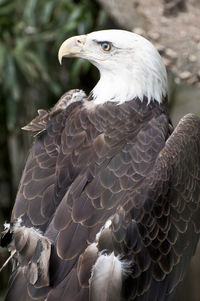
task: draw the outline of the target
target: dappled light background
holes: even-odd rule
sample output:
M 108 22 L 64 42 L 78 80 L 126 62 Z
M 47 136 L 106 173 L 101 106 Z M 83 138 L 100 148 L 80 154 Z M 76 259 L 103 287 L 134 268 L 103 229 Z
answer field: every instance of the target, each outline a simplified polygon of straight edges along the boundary
M 68 37 L 101 29 L 112 28 L 120 28 L 119 24 L 111 19 L 105 9 L 97 1 L 89 0 L 80 1 L 76 0 L 42 0 L 0 0 L 0 231 L 3 231 L 3 223 L 9 219 L 19 181 L 31 141 L 33 141 L 32 135 L 21 130 L 37 113 L 38 108 L 47 109 L 51 107 L 65 91 L 74 88 L 82 88 L 88 93 L 95 84 L 98 78 L 98 71 L 86 61 L 80 60 L 65 60 L 62 67 L 58 64 L 57 52 L 61 43 Z M 200 113 L 200 94 L 199 89 L 188 85 L 174 83 L 173 75 L 169 71 L 170 103 L 170 111 L 175 125 L 183 115 L 190 112 Z M 200 283 L 200 264 L 193 261 L 191 270 L 187 280 L 187 286 L 183 285 L 177 300 L 188 301 L 199 301 L 196 297 L 200 295 L 198 283 Z M 11 267 L 9 264 L 0 275 L 0 301 L 3 300 Z M 7 250 L 0 249 L 0 267 L 8 256 Z M 191 277 L 195 277 L 194 286 L 191 286 Z

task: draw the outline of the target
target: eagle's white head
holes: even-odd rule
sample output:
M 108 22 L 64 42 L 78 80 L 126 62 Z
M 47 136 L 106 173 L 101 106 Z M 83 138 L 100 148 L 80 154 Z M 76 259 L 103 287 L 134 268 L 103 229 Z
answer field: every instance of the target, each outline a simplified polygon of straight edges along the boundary
M 167 95 L 168 86 L 166 69 L 161 57 L 155 47 L 146 39 L 134 33 L 122 30 L 103 30 L 84 35 L 72 37 L 63 42 L 59 50 L 59 61 L 61 62 L 63 57 L 80 57 L 88 60 L 97 67 L 100 73 L 100 79 L 92 91 L 93 95 L 93 103 L 100 104 L 110 101 L 115 102 L 120 104 L 126 101 L 129 101 L 137 97 L 142 101 L 145 95 L 150 103 L 151 99 L 161 103 L 163 98 Z

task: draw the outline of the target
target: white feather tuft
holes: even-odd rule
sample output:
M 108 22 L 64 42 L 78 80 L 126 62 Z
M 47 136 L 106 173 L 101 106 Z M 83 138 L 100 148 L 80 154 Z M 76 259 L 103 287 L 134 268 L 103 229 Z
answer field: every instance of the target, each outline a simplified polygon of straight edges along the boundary
M 10 229 L 10 223 L 5 222 L 4 225 L 4 230 Z
M 90 300 L 101 301 L 107 301 L 105 300 L 114 301 L 120 301 L 121 292 L 122 284 L 122 279 L 123 275 L 127 275 L 130 265 L 128 262 L 124 262 L 120 260 L 119 256 L 115 256 L 114 253 L 109 254 L 109 255 L 101 253 L 93 267 L 91 277 L 89 281 L 90 287 Z

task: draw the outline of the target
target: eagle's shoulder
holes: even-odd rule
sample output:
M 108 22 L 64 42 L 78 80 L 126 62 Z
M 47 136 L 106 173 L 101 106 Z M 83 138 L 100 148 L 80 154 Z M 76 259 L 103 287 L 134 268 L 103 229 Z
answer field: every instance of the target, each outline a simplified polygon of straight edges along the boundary
M 52 119 L 52 117 L 56 115 L 62 111 L 66 110 L 71 104 L 76 103 L 82 102 L 82 101 L 86 96 L 85 92 L 83 90 L 73 89 L 63 94 L 61 98 L 58 101 L 49 111 L 41 109 L 38 110 L 38 115 L 30 122 L 25 126 L 21 128 L 24 130 L 28 131 L 35 132 L 35 136 L 41 133 L 46 130 L 48 122 Z

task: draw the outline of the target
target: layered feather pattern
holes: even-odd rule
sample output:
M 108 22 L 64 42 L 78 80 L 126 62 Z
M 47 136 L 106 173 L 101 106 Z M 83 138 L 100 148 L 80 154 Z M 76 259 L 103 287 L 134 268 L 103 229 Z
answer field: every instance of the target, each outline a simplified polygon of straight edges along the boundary
M 52 244 L 48 272 L 49 282 L 37 286 L 33 278 L 27 279 L 19 260 L 11 277 L 6 300 L 11 301 L 14 297 L 24 301 L 62 301 L 66 300 L 81 301 L 119 300 L 124 301 L 167 301 L 183 277 L 190 258 L 194 253 L 198 241 L 200 228 L 199 218 L 200 214 L 200 119 L 193 115 L 189 115 L 183 118 L 173 133 L 165 99 L 161 104 L 144 98 L 142 102 L 137 98 L 119 105 L 109 102 L 92 109 L 82 104 L 92 100 L 79 97 L 77 101 L 69 102 L 74 92 L 70 91 L 62 100 L 67 97 L 69 104 L 53 113 L 42 114 L 31 123 L 27 129 L 41 132 L 36 137 L 26 163 L 12 215 L 12 224 L 20 217 L 26 232 L 32 227 L 39 229 L 42 236 Z M 121 263 L 128 262 L 128 273 L 123 273 Z

